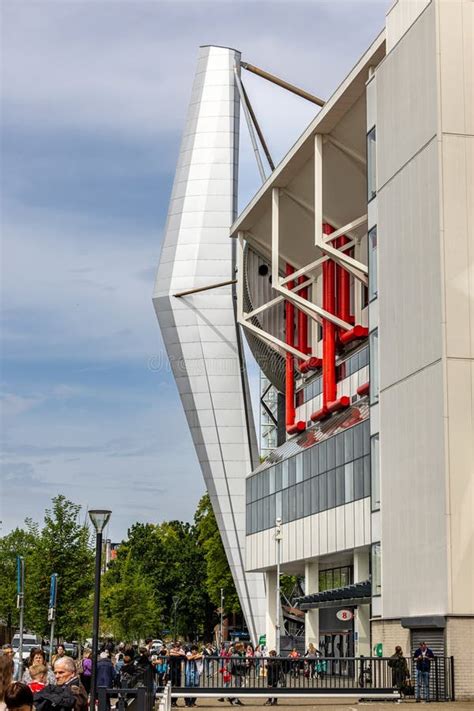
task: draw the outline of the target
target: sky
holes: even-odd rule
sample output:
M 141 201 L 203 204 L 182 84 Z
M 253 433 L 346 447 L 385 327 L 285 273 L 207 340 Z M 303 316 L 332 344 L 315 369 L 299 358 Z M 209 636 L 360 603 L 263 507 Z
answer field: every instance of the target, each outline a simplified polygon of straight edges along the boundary
M 242 0 L 191 1 L 2 0 L 1 5 L 1 224 L 1 419 L 0 530 L 4 535 L 30 517 L 39 522 L 52 497 L 60 492 L 86 509 L 106 507 L 113 511 L 107 535 L 119 542 L 135 521 L 192 520 L 204 483 L 164 351 L 151 300 L 166 214 L 199 45 L 214 44 L 240 48 L 243 59 L 278 75 L 323 98 L 328 98 L 383 27 L 389 0 L 274 1 Z M 313 117 L 318 107 L 244 72 L 243 79 L 274 159 L 279 162 Z M 244 207 L 260 183 L 245 124 L 241 125 L 239 204 Z M 251 368 L 252 384 L 256 388 L 257 372 Z

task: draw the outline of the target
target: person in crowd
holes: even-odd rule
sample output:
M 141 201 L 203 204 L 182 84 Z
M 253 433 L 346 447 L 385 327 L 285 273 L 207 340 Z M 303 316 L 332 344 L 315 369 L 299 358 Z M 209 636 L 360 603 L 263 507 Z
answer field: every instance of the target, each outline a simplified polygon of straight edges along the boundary
M 249 643 L 245 648 L 246 664 L 246 672 L 248 676 L 250 676 L 255 666 L 255 654 L 253 646 Z
M 151 687 L 153 684 L 154 670 L 150 658 L 148 650 L 146 646 L 141 646 L 139 649 L 139 654 L 135 662 L 136 676 L 136 686 L 140 686 Z
M 281 661 L 277 656 L 276 650 L 271 650 L 269 653 L 269 657 L 267 661 L 267 685 L 269 688 L 276 689 L 278 685 L 281 676 L 283 672 L 282 668 Z M 277 697 L 269 697 L 264 705 L 277 705 L 278 701 Z
M 47 684 L 56 684 L 56 679 L 54 673 L 48 666 L 46 660 L 46 656 L 43 650 L 40 647 L 31 649 L 29 658 L 27 662 L 27 667 L 23 673 L 22 678 L 22 683 L 29 684 L 32 679 L 30 671 L 31 667 L 35 665 L 45 665 L 47 668 Z
M 136 674 L 136 669 L 134 661 L 134 657 L 135 655 L 133 647 L 125 647 L 123 654 L 123 664 L 120 669 L 119 678 L 119 685 L 123 688 L 133 688 L 135 684 Z
M 57 660 L 62 658 L 66 656 L 66 652 L 65 648 L 63 644 L 58 644 L 56 648 L 56 654 L 53 655 L 52 660 L 52 665 L 54 671 L 54 666 Z
M 48 669 L 46 665 L 41 663 L 37 664 L 33 664 L 29 669 L 30 680 L 27 684 L 33 693 L 36 693 L 44 689 L 48 681 Z
M 155 668 L 155 672 L 157 677 L 157 685 L 161 687 L 165 686 L 168 680 L 168 655 L 169 657 L 167 648 L 164 645 L 158 654 Z
M 392 686 L 397 689 L 401 693 L 406 685 L 407 679 L 411 678 L 407 662 L 404 656 L 401 646 L 397 645 L 394 653 L 390 658 L 388 664 L 392 671 Z
M 239 688 L 242 686 L 246 671 L 245 652 L 243 643 L 238 642 L 231 650 L 231 659 L 230 672 L 233 679 L 233 684 L 235 688 Z M 228 699 L 232 705 L 243 705 L 242 701 L 238 698 Z
M 2 648 L 2 655 L 9 659 L 12 667 L 12 671 L 13 679 L 16 680 L 18 676 L 19 670 L 19 664 L 14 658 L 14 650 L 11 644 L 4 644 Z
M 5 690 L 5 706 L 8 711 L 32 711 L 33 707 L 33 693 L 27 685 L 21 682 L 14 682 Z
M 5 711 L 6 707 L 4 696 L 5 696 L 5 692 L 12 682 L 13 678 L 13 661 L 9 654 L 2 653 L 0 657 L 0 711 Z
M 122 668 L 125 662 L 124 661 L 124 656 L 123 651 L 119 650 L 116 655 L 115 658 L 115 662 L 114 667 L 117 675 L 120 675 L 121 668 Z
M 97 663 L 97 673 L 96 684 L 97 688 L 101 687 L 112 688 L 116 677 L 116 673 L 108 651 L 104 651 L 99 654 L 99 659 Z
M 197 645 L 192 645 L 188 652 L 186 653 L 185 676 L 185 687 L 195 688 L 199 686 L 200 676 L 200 672 L 202 669 L 202 655 L 199 651 Z M 196 706 L 196 697 L 185 697 L 185 706 L 190 707 Z
M 219 658 L 219 664 L 218 673 L 222 675 L 222 685 L 224 689 L 227 689 L 230 685 L 232 678 L 230 671 L 230 664 L 231 654 L 230 649 L 226 648 L 225 644 L 223 644 L 220 651 Z M 222 697 L 217 700 L 220 702 L 224 702 L 226 698 Z
M 305 659 L 307 663 L 307 676 L 312 679 L 315 675 L 316 662 L 319 652 L 313 643 L 309 643 L 307 650 L 305 654 Z
M 88 705 L 88 696 L 79 678 L 74 660 L 70 657 L 64 655 L 55 661 L 54 671 L 56 678 L 56 685 L 49 684 L 34 695 L 34 700 L 36 711 L 46 711 L 52 708 L 59 709 L 71 709 L 71 711 L 87 711 Z
M 186 653 L 179 642 L 175 642 L 172 646 L 169 653 L 169 661 L 170 679 L 172 687 L 181 687 L 182 670 L 182 666 L 186 657 Z M 177 706 L 177 702 L 175 698 L 172 701 L 172 706 Z
M 80 679 L 88 695 L 90 691 L 92 671 L 92 649 L 86 648 L 83 653 L 82 664 L 82 671 L 80 674 Z
M 255 649 L 254 655 L 255 669 L 255 675 L 257 679 L 260 675 L 261 667 L 261 662 L 263 655 L 262 649 L 261 645 L 257 645 Z
M 212 658 L 214 655 L 214 651 L 211 643 L 207 643 L 202 649 L 203 667 L 203 672 L 207 677 L 211 676 L 212 672 Z
M 434 658 L 434 655 L 431 649 L 427 647 L 426 642 L 421 642 L 415 653 L 414 658 L 416 665 L 417 676 L 416 687 L 416 702 L 420 702 L 421 698 L 428 702 L 430 701 L 430 674 L 431 662 Z
M 288 655 L 288 657 L 291 661 L 290 668 L 290 675 L 296 678 L 299 676 L 300 659 L 300 655 L 295 647 L 294 647 Z

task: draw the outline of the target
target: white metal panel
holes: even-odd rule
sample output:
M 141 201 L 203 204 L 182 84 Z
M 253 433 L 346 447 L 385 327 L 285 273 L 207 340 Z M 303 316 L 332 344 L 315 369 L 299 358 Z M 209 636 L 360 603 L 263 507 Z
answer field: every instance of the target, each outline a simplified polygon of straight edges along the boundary
M 380 459 L 382 518 L 382 555 L 383 615 L 389 617 L 395 617 L 425 614 L 447 614 L 447 564 L 445 454 L 443 413 L 443 378 L 442 363 L 438 362 L 385 390 L 380 394 Z M 428 588 L 430 592 L 428 597 L 424 594 Z
M 430 0 L 397 0 L 387 13 L 386 22 L 386 33 L 387 53 L 391 51 L 404 35 L 430 2 Z
M 379 287 L 378 292 L 379 314 L 380 389 L 384 389 L 440 358 L 442 353 L 441 323 L 442 319 L 438 181 L 438 160 L 437 141 L 433 141 L 403 168 L 378 194 L 378 216 Z
M 254 640 L 265 629 L 263 576 L 244 573 L 245 522 L 245 476 L 252 468 L 252 455 L 256 455 L 256 441 L 251 412 L 245 415 L 244 393 L 247 388 L 246 375 L 241 373 L 238 351 L 237 332 L 234 320 L 232 290 L 228 287 L 178 299 L 173 295 L 177 292 L 231 278 L 232 256 L 228 230 L 235 216 L 239 117 L 239 106 L 234 84 L 233 65 L 239 61 L 239 53 L 225 48 L 205 47 L 201 51 L 177 167 L 154 297 L 154 304 L 193 437 L 249 630 Z
M 377 185 L 378 189 L 382 186 L 436 134 L 437 126 L 437 85 L 436 62 L 435 21 L 434 3 L 432 3 L 393 50 L 384 60 L 377 69 Z

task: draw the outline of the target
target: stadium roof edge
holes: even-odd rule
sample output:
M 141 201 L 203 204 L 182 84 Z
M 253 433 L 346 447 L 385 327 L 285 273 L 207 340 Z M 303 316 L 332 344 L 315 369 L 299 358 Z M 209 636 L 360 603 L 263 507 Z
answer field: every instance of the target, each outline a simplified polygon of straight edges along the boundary
M 367 81 L 369 67 L 378 65 L 385 56 L 385 29 L 377 37 L 318 113 L 295 143 L 241 213 L 231 227 L 229 236 L 234 237 L 238 231 L 251 229 L 253 223 L 266 208 L 273 187 L 285 187 L 292 178 L 297 170 L 308 160 L 313 150 L 313 138 L 316 133 L 329 133 L 336 125 L 359 97 L 364 89 Z

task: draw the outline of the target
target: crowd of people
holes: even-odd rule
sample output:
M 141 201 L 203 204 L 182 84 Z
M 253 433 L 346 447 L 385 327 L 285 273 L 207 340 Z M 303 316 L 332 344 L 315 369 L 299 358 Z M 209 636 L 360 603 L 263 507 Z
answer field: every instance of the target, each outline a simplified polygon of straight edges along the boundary
M 247 677 L 251 677 L 251 683 L 268 687 L 270 695 L 264 705 L 276 705 L 279 701 L 270 691 L 287 684 L 286 676 L 297 677 L 301 674 L 309 678 L 325 675 L 327 662 L 313 644 L 309 645 L 304 655 L 300 655 L 295 647 L 285 658 L 261 645 L 254 647 L 249 643 L 223 644 L 220 648 L 210 643 L 199 646 L 195 644 L 186 645 L 178 641 L 163 645 L 159 648 L 153 647 L 150 640 L 143 646 L 110 643 L 103 646 L 98 656 L 96 675 L 96 688 L 135 688 L 143 686 L 151 693 L 171 682 L 172 687 L 187 688 L 191 694 L 184 699 L 186 707 L 196 707 L 196 698 L 191 691 L 202 685 L 222 689 L 224 694 L 219 700 L 234 705 L 244 705 L 235 692 L 246 684 Z M 64 645 L 59 644 L 49 666 L 42 648 L 32 649 L 20 679 L 11 645 L 4 645 L 0 659 L 0 711 L 51 711 L 55 710 L 87 711 L 92 673 L 92 650 L 86 649 L 77 661 L 66 655 Z M 403 696 L 410 687 L 417 701 L 430 699 L 430 667 L 435 656 L 423 641 L 414 656 L 417 683 L 415 688 L 411 685 L 409 664 L 399 645 L 387 663 L 392 672 L 392 684 Z M 172 705 L 177 706 L 177 700 L 173 700 Z

